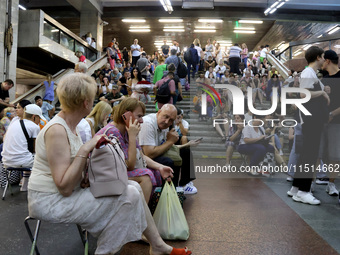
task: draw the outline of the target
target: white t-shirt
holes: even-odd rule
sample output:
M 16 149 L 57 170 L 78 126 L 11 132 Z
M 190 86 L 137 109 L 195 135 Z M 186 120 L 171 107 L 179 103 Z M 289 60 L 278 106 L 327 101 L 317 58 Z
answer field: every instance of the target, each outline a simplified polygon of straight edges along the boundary
M 6 133 L 4 140 L 2 155 L 2 160 L 5 166 L 14 167 L 28 166 L 33 161 L 33 157 L 32 153 L 28 151 L 28 143 L 21 126 L 20 121 L 14 121 L 9 127 Z M 24 124 L 26 128 L 28 134 L 30 138 L 36 138 L 40 130 L 39 126 L 32 121 L 24 119 Z
M 90 45 L 91 45 L 92 39 L 91 37 L 87 37 L 86 40 L 86 42 Z
M 189 124 L 186 120 L 182 119 L 182 124 L 185 129 L 189 129 Z M 178 131 L 176 130 L 180 129 L 179 125 L 174 125 L 175 130 Z
M 170 48 L 170 52 L 172 49 L 176 49 L 178 54 L 180 51 L 180 47 L 178 47 L 174 45 L 173 44 Z
M 260 138 L 263 134 L 264 136 L 265 132 L 263 128 L 261 127 L 260 126 L 257 133 L 254 128 L 248 125 L 246 126 L 245 126 L 242 132 L 241 141 L 240 139 L 240 144 L 245 144 L 244 139 L 245 138 Z M 262 132 L 259 130 L 262 129 Z
M 263 48 L 260 53 L 260 57 L 267 58 L 267 52 L 268 52 L 267 48 Z
M 226 68 L 223 64 L 223 66 L 218 65 L 216 66 L 214 71 L 217 73 L 223 74 L 226 70 Z
M 320 82 L 320 87 L 321 85 L 322 90 L 324 90 L 324 86 L 318 78 L 313 68 L 309 67 L 306 67 L 302 72 L 300 78 L 300 88 L 311 89 L 315 88 L 314 87 L 314 83 L 316 82 Z
M 199 58 L 201 58 L 201 53 L 202 51 L 201 47 L 197 46 L 194 46 L 194 47 L 197 51 Z
M 133 57 L 137 57 L 140 56 L 141 52 L 136 50 L 133 49 L 136 49 L 140 50 L 142 48 L 137 44 L 138 45 L 132 44 L 131 47 L 132 55 Z
M 156 113 L 152 113 L 154 114 L 149 114 L 143 117 L 143 122 L 141 125 L 141 130 L 139 136 L 139 142 L 140 146 L 147 145 L 154 146 L 158 146 L 162 144 L 166 141 L 167 132 L 169 131 L 169 128 L 162 130 L 159 129 L 157 122 L 157 117 Z
M 92 135 L 91 128 L 90 124 L 83 118 L 79 123 L 77 126 L 78 131 L 84 144 L 88 141 L 92 139 Z
M 105 85 L 103 85 L 102 88 L 102 92 L 103 94 L 107 94 L 108 93 L 107 89 Z M 109 83 L 108 88 L 111 92 L 112 90 L 112 85 L 113 87 L 112 83 Z
M 209 78 L 209 71 L 206 71 L 205 76 L 207 78 Z M 213 75 L 213 79 L 216 79 L 216 72 L 212 72 Z

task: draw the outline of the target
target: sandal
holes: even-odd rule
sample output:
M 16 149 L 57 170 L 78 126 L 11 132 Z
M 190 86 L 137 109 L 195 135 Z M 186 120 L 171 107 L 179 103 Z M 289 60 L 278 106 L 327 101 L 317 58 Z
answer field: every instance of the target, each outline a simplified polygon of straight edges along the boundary
M 181 249 L 175 248 L 173 248 L 172 253 L 171 251 L 170 255 L 189 255 L 193 253 L 186 247 Z

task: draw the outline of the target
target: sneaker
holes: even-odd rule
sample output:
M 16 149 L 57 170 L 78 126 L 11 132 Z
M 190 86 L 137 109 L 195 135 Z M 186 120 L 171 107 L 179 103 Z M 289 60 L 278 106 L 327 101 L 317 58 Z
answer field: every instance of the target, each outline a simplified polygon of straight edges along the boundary
M 197 192 L 197 188 L 192 184 L 194 183 L 190 182 L 185 186 L 184 187 L 184 194 L 196 194 Z
M 321 185 L 327 185 L 329 182 L 329 178 L 319 178 L 317 179 L 316 180 L 316 184 Z
M 285 179 L 289 182 L 293 182 L 294 178 L 291 176 L 289 176 Z
M 312 205 L 319 205 L 321 203 L 320 200 L 316 199 L 310 192 L 306 192 L 298 191 L 299 192 L 295 195 L 294 195 L 292 199 L 297 202 L 299 202 Z
M 287 190 L 287 195 L 291 197 L 295 196 L 298 192 L 298 188 L 293 186 L 292 186 L 290 190 L 288 192 Z
M 326 188 L 326 192 L 330 195 L 333 196 L 337 196 L 339 195 L 339 191 L 336 188 L 335 184 L 331 182 L 329 182 Z
M 261 174 L 261 173 L 256 170 L 252 169 L 253 170 L 249 171 L 250 174 L 254 176 L 257 176 Z

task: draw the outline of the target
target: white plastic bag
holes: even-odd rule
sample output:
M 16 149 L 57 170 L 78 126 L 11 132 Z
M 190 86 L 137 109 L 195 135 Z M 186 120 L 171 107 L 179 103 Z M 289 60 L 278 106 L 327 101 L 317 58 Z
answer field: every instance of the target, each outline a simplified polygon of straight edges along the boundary
M 155 223 L 160 235 L 163 239 L 172 240 L 187 240 L 189 237 L 189 227 L 178 197 L 176 190 L 172 182 L 170 185 L 167 181 L 164 186 L 157 206 L 153 216 Z

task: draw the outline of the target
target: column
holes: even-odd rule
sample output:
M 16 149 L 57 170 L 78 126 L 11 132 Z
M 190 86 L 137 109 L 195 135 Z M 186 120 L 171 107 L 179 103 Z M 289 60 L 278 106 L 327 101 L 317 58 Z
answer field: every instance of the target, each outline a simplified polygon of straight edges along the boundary
M 82 10 L 80 16 L 80 36 L 87 34 L 87 33 L 91 31 L 92 37 L 96 39 L 97 49 L 98 51 L 102 51 L 103 43 L 103 26 L 101 18 L 101 14 L 96 10 Z

